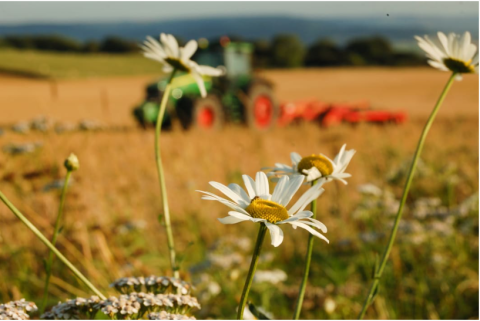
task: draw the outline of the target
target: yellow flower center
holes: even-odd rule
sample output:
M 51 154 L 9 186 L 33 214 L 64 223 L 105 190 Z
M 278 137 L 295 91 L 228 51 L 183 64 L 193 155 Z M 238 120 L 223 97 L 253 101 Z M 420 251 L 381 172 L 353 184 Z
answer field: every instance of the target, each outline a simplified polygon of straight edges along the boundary
M 451 58 L 446 58 L 442 61 L 448 69 L 454 72 L 463 73 L 474 73 L 475 71 L 475 67 L 471 64 L 471 60 L 467 61 L 464 61 Z
M 264 219 L 271 223 L 275 223 L 289 218 L 288 212 L 285 207 L 275 202 L 261 199 L 257 196 L 253 198 L 249 206 L 245 209 L 253 218 L 257 218 Z
M 183 63 L 181 60 L 169 57 L 168 57 L 164 60 L 175 69 L 178 71 L 189 72 L 190 72 L 190 68 L 184 64 Z
M 303 170 L 308 170 L 314 167 L 318 169 L 322 175 L 323 176 L 327 176 L 333 173 L 333 167 L 332 163 L 325 157 L 320 155 L 311 154 L 313 155 L 302 158 L 300 162 L 298 164 L 298 172 L 304 175 Z

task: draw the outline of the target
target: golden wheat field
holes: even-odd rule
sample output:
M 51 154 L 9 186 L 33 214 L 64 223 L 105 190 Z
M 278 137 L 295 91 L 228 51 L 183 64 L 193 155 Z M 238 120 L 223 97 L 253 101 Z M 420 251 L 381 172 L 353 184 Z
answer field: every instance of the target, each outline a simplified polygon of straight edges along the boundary
M 333 157 L 344 143 L 358 151 L 349 166 L 349 184 L 333 183 L 320 198 L 317 218 L 328 226 L 329 244 L 316 240 L 310 282 L 307 290 L 303 318 L 354 319 L 360 310 L 369 284 L 376 253 L 382 253 L 393 219 L 389 206 L 401 197 L 405 173 L 424 123 L 449 75 L 430 69 L 342 68 L 335 69 L 264 70 L 259 73 L 274 82 L 278 101 L 317 99 L 328 102 L 355 102 L 368 100 L 374 108 L 406 111 L 410 117 L 405 124 L 380 126 L 368 124 L 353 126 L 346 124 L 322 129 L 315 123 L 303 123 L 261 132 L 238 126 L 227 127 L 218 132 L 182 131 L 178 126 L 162 134 L 162 149 L 177 251 L 181 254 L 181 276 L 195 283 L 202 307 L 196 318 L 232 318 L 241 293 L 241 286 L 248 268 L 251 247 L 244 253 L 244 259 L 232 265 L 211 265 L 211 271 L 200 265 L 222 244 L 230 251 L 230 238 L 245 238 L 253 244 L 257 229 L 254 224 L 222 225 L 216 220 L 228 213 L 222 205 L 201 200 L 197 190 L 212 191 L 208 181 L 242 184 L 241 174 L 253 175 L 261 168 L 279 162 L 289 164 L 291 151 L 305 155 L 321 152 Z M 44 186 L 64 177 L 63 161 L 72 151 L 79 157 L 80 165 L 67 194 L 63 229 L 57 247 L 103 291 L 113 293 L 108 286 L 117 277 L 136 275 L 169 275 L 165 230 L 157 219 L 162 210 L 154 156 L 154 131 L 137 128 L 131 115 L 131 108 L 142 100 L 145 86 L 153 76 L 132 77 L 50 81 L 0 77 L 0 125 L 8 125 L 43 115 L 55 121 L 74 122 L 84 119 L 95 120 L 107 125 L 123 125 L 115 130 L 78 131 L 59 134 L 53 131 L 20 134 L 7 130 L 0 137 L 0 148 L 13 143 L 42 142 L 42 147 L 30 154 L 12 155 L 0 150 L 0 190 L 42 231 L 50 237 L 58 205 L 59 191 Z M 404 219 L 376 300 L 367 314 L 368 318 L 390 319 L 478 318 L 478 184 L 479 170 L 478 76 L 466 75 L 463 80 L 454 84 L 427 139 L 418 174 L 411 191 Z M 1 203 L 0 213 L 0 302 L 25 297 L 33 301 L 41 299 L 44 275 L 42 259 L 46 257 L 47 249 Z M 278 318 L 290 318 L 299 284 L 307 237 L 307 232 L 285 228 L 285 242 L 276 249 L 267 242 L 264 246 L 265 258 L 259 265 L 260 270 L 284 270 L 289 278 L 273 287 L 258 282 L 253 284 L 251 300 Z M 87 295 L 88 290 L 56 261 L 52 280 L 50 305 L 67 298 Z M 436 208 L 452 213 L 472 197 L 477 200 L 464 216 L 416 215 L 419 199 L 440 199 Z M 380 187 L 383 197 L 371 199 L 357 189 L 366 183 Z M 219 292 L 208 290 L 213 282 L 220 287 Z

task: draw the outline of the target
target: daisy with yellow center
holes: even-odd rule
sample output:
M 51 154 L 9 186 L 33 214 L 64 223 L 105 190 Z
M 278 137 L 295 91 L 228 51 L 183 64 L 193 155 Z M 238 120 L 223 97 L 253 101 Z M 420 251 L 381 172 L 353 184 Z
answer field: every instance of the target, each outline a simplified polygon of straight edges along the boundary
M 297 175 L 302 174 L 306 176 L 306 182 L 311 182 L 316 180 L 322 178 L 326 181 L 333 179 L 341 180 L 344 184 L 348 184 L 345 179 L 352 175 L 344 172 L 356 151 L 352 149 L 352 150 L 345 151 L 346 145 L 345 143 L 333 161 L 323 154 L 314 154 L 302 158 L 298 153 L 293 152 L 291 155 L 292 166 L 286 165 L 287 164 L 276 163 L 274 167 L 266 168 L 272 170 L 267 175 L 271 177 L 275 180 L 278 176 L 291 175 Z
M 166 73 L 170 73 L 174 71 L 172 70 L 190 73 L 196 81 L 203 98 L 207 95 L 202 75 L 211 76 L 220 76 L 224 74 L 224 70 L 220 68 L 215 68 L 208 66 L 199 65 L 191 59 L 198 47 L 196 40 L 190 40 L 183 48 L 178 45 L 177 41 L 172 35 L 162 33 L 160 36 L 160 43 L 151 37 L 148 36 L 142 47 L 144 56 L 151 59 L 159 62 L 163 64 L 163 71 Z
M 246 175 L 242 176 L 246 187 L 246 191 L 236 184 L 231 184 L 227 186 L 217 182 L 210 182 L 210 185 L 217 189 L 230 199 L 227 199 L 205 191 L 198 191 L 205 194 L 201 199 L 218 201 L 232 209 L 232 211 L 228 212 L 229 216 L 218 219 L 222 224 L 234 224 L 246 221 L 250 221 L 258 223 L 264 223 L 271 235 L 271 244 L 276 247 L 282 243 L 283 239 L 283 232 L 278 225 L 289 224 L 295 228 L 300 227 L 306 230 L 312 234 L 324 240 L 328 243 L 328 239 L 313 228 L 317 228 L 326 234 L 327 228 L 323 223 L 311 218 L 313 212 L 304 210 L 308 204 L 319 197 L 324 190 L 321 183 L 315 185 L 305 192 L 290 209 L 286 208 L 292 198 L 304 182 L 305 176 L 301 175 L 297 175 L 289 177 L 285 176 L 280 179 L 274 190 L 272 195 L 269 191 L 269 183 L 266 174 L 262 172 L 257 172 L 255 181 L 250 177 Z
M 441 32 L 437 33 L 440 44 L 435 43 L 426 35 L 422 38 L 418 36 L 415 36 L 419 46 L 426 52 L 428 59 L 429 57 L 428 63 L 433 67 L 443 71 L 451 71 L 458 74 L 467 73 L 478 73 L 478 54 L 476 56 L 477 48 L 471 41 L 471 36 L 469 32 L 465 32 L 462 36 L 452 33 L 447 36 Z M 457 75 L 457 79 L 461 79 L 461 75 Z

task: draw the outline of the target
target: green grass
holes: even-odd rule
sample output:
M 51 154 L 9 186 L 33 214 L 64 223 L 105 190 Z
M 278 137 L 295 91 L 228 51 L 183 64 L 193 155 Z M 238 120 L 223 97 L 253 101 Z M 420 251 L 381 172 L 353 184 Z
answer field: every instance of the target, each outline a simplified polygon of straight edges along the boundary
M 4 49 L 0 51 L 0 73 L 4 73 L 30 77 L 35 78 L 77 78 L 94 77 L 117 76 L 127 76 L 145 74 L 157 74 L 162 71 L 160 64 L 145 58 L 140 54 L 88 54 L 66 53 L 43 52 L 27 50 Z

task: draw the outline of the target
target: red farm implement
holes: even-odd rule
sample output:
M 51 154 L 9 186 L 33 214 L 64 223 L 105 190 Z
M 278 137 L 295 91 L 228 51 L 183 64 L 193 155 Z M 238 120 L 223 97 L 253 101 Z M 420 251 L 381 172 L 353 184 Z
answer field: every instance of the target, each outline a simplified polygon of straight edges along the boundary
M 399 124 L 405 122 L 407 118 L 406 113 L 400 112 L 372 109 L 367 102 L 348 103 L 336 104 L 331 104 L 319 101 L 312 100 L 310 101 L 302 101 L 285 103 L 280 106 L 280 116 L 278 120 L 278 125 L 283 126 L 293 123 L 305 121 L 309 122 L 318 121 L 321 125 L 326 127 L 339 124 L 343 122 L 347 123 L 356 124 L 361 122 L 376 123 L 380 124 L 391 123 Z

